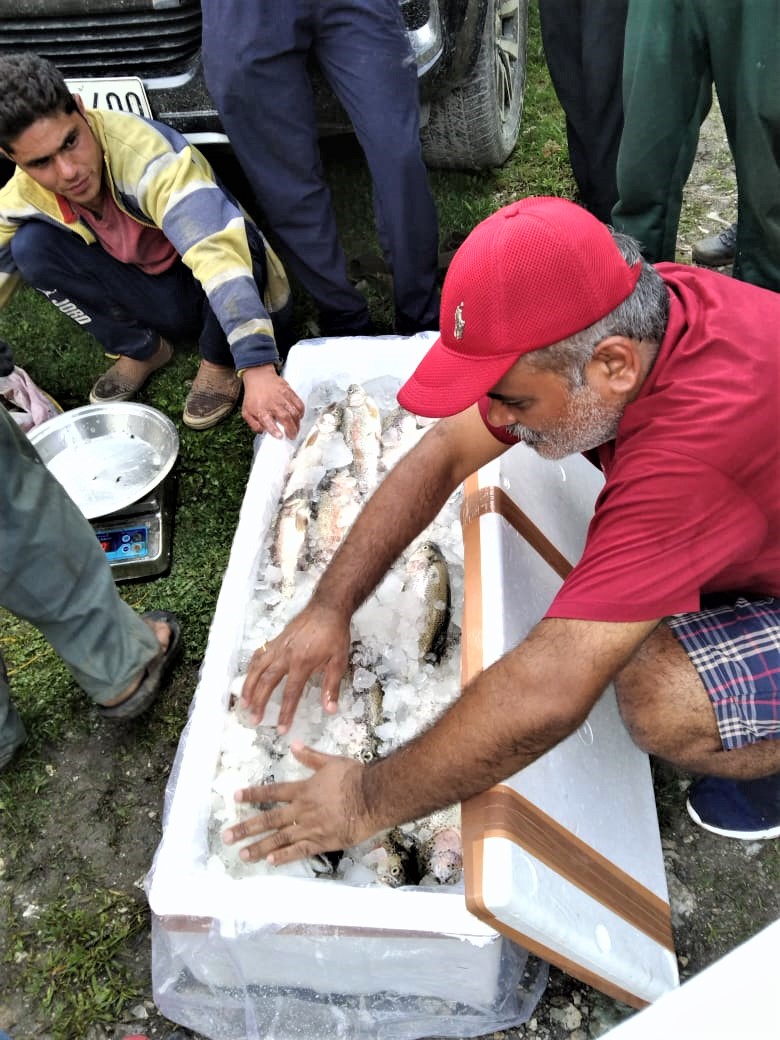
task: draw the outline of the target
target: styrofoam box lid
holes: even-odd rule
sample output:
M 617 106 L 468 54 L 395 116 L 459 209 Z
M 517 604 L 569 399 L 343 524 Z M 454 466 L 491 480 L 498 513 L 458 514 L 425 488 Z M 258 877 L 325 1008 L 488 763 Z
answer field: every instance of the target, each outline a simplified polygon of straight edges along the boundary
M 635 746 L 622 723 L 610 686 L 579 730 L 505 783 L 464 805 L 464 832 L 470 842 L 467 859 L 467 896 L 473 909 L 523 945 L 594 986 L 634 1005 L 653 1000 L 678 982 L 666 882 L 648 757 Z M 515 505 L 563 558 L 573 564 L 579 559 L 603 477 L 585 458 L 575 455 L 559 462 L 546 461 L 521 444 L 481 470 L 467 482 L 464 510 L 476 518 L 465 530 L 465 620 L 472 675 L 517 645 L 545 613 L 563 578 L 516 527 Z

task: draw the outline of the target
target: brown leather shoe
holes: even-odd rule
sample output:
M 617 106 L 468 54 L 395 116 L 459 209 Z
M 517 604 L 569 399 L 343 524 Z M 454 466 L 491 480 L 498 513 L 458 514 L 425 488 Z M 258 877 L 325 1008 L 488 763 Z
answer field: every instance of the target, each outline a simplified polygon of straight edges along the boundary
M 214 426 L 234 410 L 241 395 L 242 384 L 234 369 L 201 360 L 199 369 L 185 403 L 183 418 L 185 425 L 191 428 L 201 430 Z
M 161 336 L 157 348 L 149 358 L 142 360 L 122 356 L 93 384 L 89 397 L 91 404 L 126 401 L 133 397 L 143 386 L 154 372 L 169 362 L 173 355 L 173 346 Z

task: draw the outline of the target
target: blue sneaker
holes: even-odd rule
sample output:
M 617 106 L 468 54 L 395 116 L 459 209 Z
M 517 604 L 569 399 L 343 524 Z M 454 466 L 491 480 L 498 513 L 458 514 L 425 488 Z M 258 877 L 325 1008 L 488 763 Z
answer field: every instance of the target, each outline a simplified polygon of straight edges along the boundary
M 687 810 L 694 822 L 708 831 L 722 836 L 745 840 L 760 840 L 780 836 L 780 773 L 753 780 L 740 781 L 711 777 L 704 777 L 694 782 L 688 790 Z

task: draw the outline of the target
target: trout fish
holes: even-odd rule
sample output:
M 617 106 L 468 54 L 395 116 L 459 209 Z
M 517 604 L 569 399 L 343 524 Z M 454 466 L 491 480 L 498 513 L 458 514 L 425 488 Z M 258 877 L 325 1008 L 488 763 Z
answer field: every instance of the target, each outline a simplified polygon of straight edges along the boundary
M 358 489 L 364 495 L 375 487 L 378 481 L 378 471 L 381 448 L 382 425 L 380 411 L 376 403 L 359 384 L 353 384 L 348 387 L 343 413 L 342 430 L 346 444 L 353 452 L 352 471 L 357 481 Z
M 293 595 L 296 584 L 296 577 L 304 554 L 311 515 L 309 501 L 302 495 L 297 494 L 284 502 L 277 518 L 272 550 L 272 560 L 281 571 L 280 590 L 284 597 L 289 598 Z
M 445 649 L 451 612 L 451 594 L 448 568 L 441 550 L 433 542 L 423 542 L 411 553 L 406 562 L 404 591 L 414 590 L 420 602 L 418 652 L 421 660 L 430 659 L 439 662 Z
M 329 562 L 360 511 L 360 501 L 356 493 L 356 479 L 345 469 L 328 472 L 319 483 L 315 492 L 315 523 L 310 540 L 314 562 L 319 565 L 324 566 Z
M 308 435 L 297 449 L 291 461 L 285 486 L 282 495 L 282 501 L 289 499 L 293 493 L 306 489 L 310 491 L 321 477 L 321 468 L 326 446 L 331 440 L 340 435 L 340 430 L 343 414 L 343 407 L 335 401 L 322 411 Z
M 453 827 L 446 827 L 435 832 L 419 850 L 420 873 L 425 881 L 438 884 L 455 884 L 461 879 L 463 868 L 463 851 L 461 831 Z
M 396 888 L 409 884 L 418 884 L 419 878 L 412 847 L 399 828 L 394 828 L 382 837 L 381 841 L 362 856 L 362 863 L 374 871 L 377 881 L 390 887 Z

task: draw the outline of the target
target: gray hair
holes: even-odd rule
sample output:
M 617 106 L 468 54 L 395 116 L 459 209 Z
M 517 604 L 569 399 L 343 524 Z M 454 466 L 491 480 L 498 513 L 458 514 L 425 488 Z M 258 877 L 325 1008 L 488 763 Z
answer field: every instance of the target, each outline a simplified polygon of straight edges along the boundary
M 571 388 L 583 386 L 585 369 L 599 342 L 613 334 L 651 343 L 650 363 L 654 361 L 665 333 L 669 314 L 669 296 L 664 282 L 655 269 L 642 258 L 638 243 L 633 238 L 609 228 L 621 254 L 631 267 L 640 260 L 642 266 L 639 278 L 631 294 L 606 316 L 587 328 L 550 346 L 533 351 L 525 355 L 526 362 L 535 368 L 553 371 L 565 378 Z
M 9 154 L 13 155 L 13 143 L 21 134 L 38 120 L 58 113 L 69 114 L 76 110 L 76 101 L 68 89 L 62 74 L 50 61 L 32 53 L 0 56 L 0 147 Z

